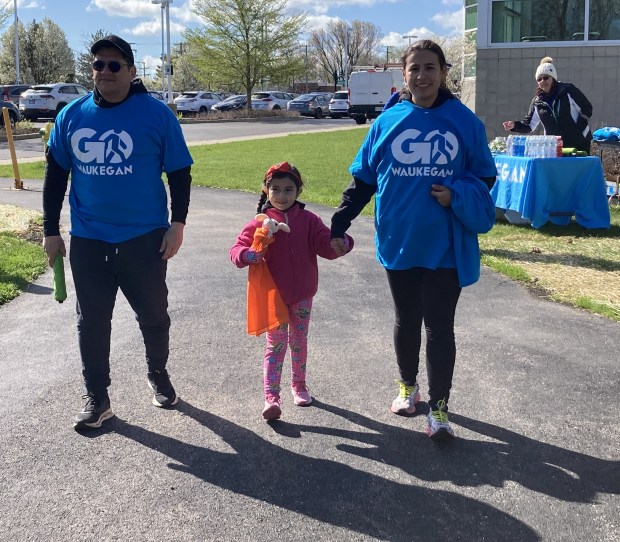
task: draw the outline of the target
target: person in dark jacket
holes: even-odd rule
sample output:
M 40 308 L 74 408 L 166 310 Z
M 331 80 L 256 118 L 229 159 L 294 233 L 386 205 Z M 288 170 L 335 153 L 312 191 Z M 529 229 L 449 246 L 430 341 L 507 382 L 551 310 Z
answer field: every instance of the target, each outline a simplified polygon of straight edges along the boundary
M 503 126 L 506 131 L 518 133 L 529 133 L 533 131 L 542 123 L 545 135 L 561 135 L 564 148 L 573 148 L 590 153 L 590 148 L 592 137 L 589 122 L 593 109 L 591 104 L 583 93 L 573 84 L 559 81 L 552 57 L 544 57 L 537 68 L 535 76 L 538 84 L 536 93 L 530 105 L 528 113 L 522 121 L 503 121 Z

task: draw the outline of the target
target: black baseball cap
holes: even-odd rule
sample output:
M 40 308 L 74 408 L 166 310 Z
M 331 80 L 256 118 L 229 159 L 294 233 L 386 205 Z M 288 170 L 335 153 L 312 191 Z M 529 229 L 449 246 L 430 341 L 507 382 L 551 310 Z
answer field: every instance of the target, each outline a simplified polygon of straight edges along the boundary
M 94 56 L 100 48 L 114 48 L 120 51 L 122 55 L 128 59 L 130 67 L 134 65 L 134 58 L 132 49 L 129 43 L 116 35 L 110 34 L 95 42 L 91 48 L 91 52 Z

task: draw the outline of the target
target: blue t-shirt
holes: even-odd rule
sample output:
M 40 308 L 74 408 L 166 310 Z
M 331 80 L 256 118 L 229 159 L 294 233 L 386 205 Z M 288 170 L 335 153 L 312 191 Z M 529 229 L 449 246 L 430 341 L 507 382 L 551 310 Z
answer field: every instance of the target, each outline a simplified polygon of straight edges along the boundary
M 72 235 L 114 243 L 125 241 L 162 227 L 169 227 L 168 201 L 161 172 L 171 172 L 190 166 L 193 162 L 183 136 L 178 120 L 168 106 L 145 93 L 137 93 L 115 107 L 103 108 L 95 105 L 92 94 L 76 100 L 61 111 L 57 118 L 49 140 L 50 149 L 57 163 L 63 168 L 71 171 L 71 186 L 69 196 Z
M 435 269 L 442 267 L 459 267 L 460 249 L 455 253 L 455 226 L 458 231 L 460 248 L 461 224 L 455 224 L 454 209 L 442 207 L 431 194 L 431 184 L 451 185 L 456 180 L 496 176 L 496 168 L 489 149 L 483 124 L 471 111 L 456 99 L 449 99 L 437 108 L 421 108 L 407 101 L 400 102 L 382 113 L 371 127 L 364 142 L 350 168 L 350 174 L 375 187 L 375 215 L 377 260 L 388 269 L 399 270 L 420 267 Z M 483 197 L 481 212 L 488 216 L 488 199 Z M 463 277 L 463 283 L 470 279 Z

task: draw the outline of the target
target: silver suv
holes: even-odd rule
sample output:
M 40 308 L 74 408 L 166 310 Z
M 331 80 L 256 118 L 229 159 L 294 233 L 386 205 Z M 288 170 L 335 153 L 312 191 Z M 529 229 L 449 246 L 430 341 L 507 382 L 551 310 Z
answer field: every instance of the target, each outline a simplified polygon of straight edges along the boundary
M 219 102 L 223 99 L 219 94 L 208 91 L 187 91 L 189 92 L 184 92 L 174 100 L 178 111 L 181 115 L 190 113 L 197 114 L 207 114 L 211 107 L 213 105 Z
M 251 99 L 252 109 L 259 110 L 272 110 L 287 109 L 287 105 L 294 97 L 292 94 L 279 91 L 260 91 L 252 94 Z
M 40 85 L 34 85 L 29 89 L 22 93 L 19 100 L 19 108 L 24 118 L 31 120 L 35 120 L 40 117 L 53 118 L 69 103 L 78 98 L 86 95 L 90 92 L 81 85 L 69 83 L 56 83 L 58 84 Z

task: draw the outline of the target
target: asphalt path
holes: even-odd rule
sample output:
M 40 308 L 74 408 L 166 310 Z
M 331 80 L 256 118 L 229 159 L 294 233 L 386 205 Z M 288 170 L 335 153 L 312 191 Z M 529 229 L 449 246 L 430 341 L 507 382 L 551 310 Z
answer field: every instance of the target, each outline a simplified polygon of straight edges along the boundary
M 620 541 L 619 324 L 530 294 L 526 289 L 484 268 L 480 282 L 463 290 L 456 318 L 457 358 L 450 418 L 458 437 L 449 447 L 438 448 L 424 434 L 426 402 L 413 417 L 397 417 L 389 412 L 397 375 L 392 346 L 393 313 L 385 275 L 374 257 L 372 219 L 359 217 L 350 230 L 356 241 L 354 252 L 337 261 L 320 261 L 320 289 L 315 299 L 309 341 L 308 380 L 315 402 L 307 408 L 295 407 L 287 388 L 290 378 L 287 364 L 283 379 L 283 420 L 268 425 L 260 416 L 263 339 L 244 335 L 246 273 L 230 264 L 227 252 L 240 228 L 254 213 L 257 195 L 194 187 L 183 247 L 169 265 L 170 311 L 172 320 L 170 374 L 182 400 L 175 411 L 160 410 L 151 405 L 139 328 L 124 298 L 119 295 L 113 323 L 111 403 L 116 416 L 105 429 L 85 436 L 72 431 L 72 419 L 82 406 L 80 367 L 75 330 L 74 287 L 68 271 L 68 300 L 60 305 L 53 300 L 51 272 L 44 273 L 21 296 L 0 308 L 0 462 L 0 540 L 55 541 L 113 540 L 248 541 L 537 541 Z M 25 180 L 25 190 L 13 190 L 13 179 L 0 179 L 0 202 L 40 210 L 42 182 Z M 327 223 L 333 210 L 309 204 Z M 426 374 L 422 365 L 420 383 L 427 390 Z M 67 228 L 67 204 L 61 222 Z

